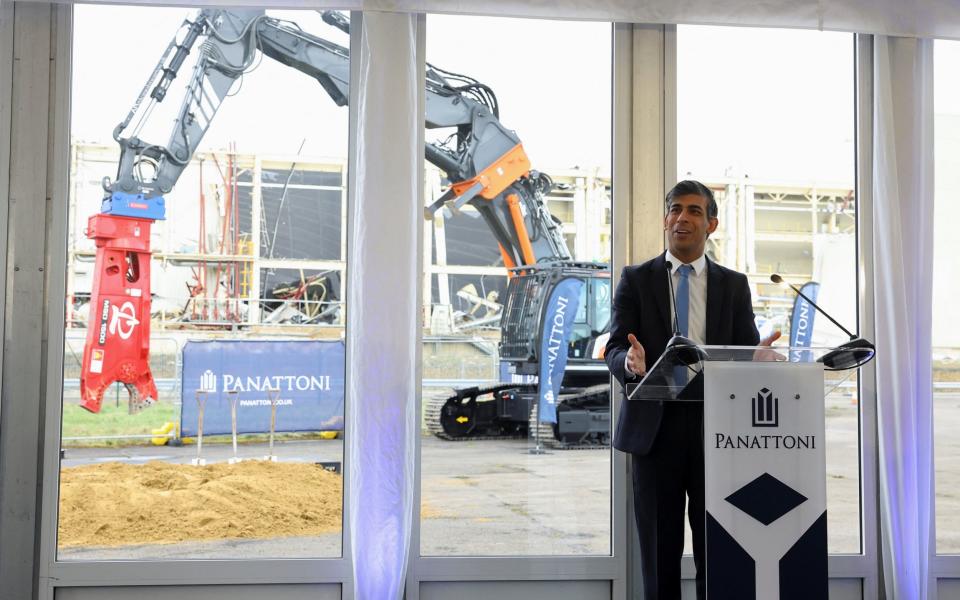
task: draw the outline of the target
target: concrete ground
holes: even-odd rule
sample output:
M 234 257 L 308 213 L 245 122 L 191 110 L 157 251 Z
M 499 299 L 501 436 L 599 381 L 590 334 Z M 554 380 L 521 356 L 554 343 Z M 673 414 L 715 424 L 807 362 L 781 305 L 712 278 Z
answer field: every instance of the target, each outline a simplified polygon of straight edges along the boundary
M 937 552 L 943 554 L 960 554 L 960 433 L 960 393 L 937 393 L 934 397 L 934 427 L 935 450 L 934 454 L 936 497 L 936 524 Z
M 552 451 L 543 455 L 529 454 L 530 444 L 524 440 L 448 442 L 425 436 L 422 440 L 422 499 L 421 554 L 426 555 L 601 555 L 610 553 L 611 523 L 611 450 Z M 838 394 L 827 400 L 827 480 L 830 552 L 837 553 L 860 552 L 857 406 L 852 397 Z M 114 548 L 86 548 L 61 551 L 60 560 L 292 557 L 332 557 L 341 555 L 341 535 L 333 534 L 319 537 L 185 543 L 173 545 L 145 545 Z M 155 460 L 186 464 L 196 455 L 196 447 L 139 447 L 66 449 L 62 465 L 66 467 L 107 461 L 140 462 Z M 341 440 L 291 441 L 276 446 L 276 453 L 282 461 L 341 462 L 343 447 Z M 208 462 L 223 461 L 233 456 L 230 444 L 205 445 L 202 452 Z M 266 444 L 240 444 L 238 453 L 241 458 L 261 458 L 266 452 Z M 960 508 L 960 492 L 944 499 L 957 515 Z M 960 476 L 955 466 L 947 477 L 960 489 Z M 960 399 L 953 398 L 953 405 L 960 409 Z M 952 463 L 960 461 L 959 452 Z

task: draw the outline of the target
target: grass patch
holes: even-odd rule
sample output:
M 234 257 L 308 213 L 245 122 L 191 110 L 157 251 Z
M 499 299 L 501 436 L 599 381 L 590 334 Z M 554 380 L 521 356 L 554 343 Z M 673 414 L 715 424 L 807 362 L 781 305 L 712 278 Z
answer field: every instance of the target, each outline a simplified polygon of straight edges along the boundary
M 176 407 L 171 403 L 159 402 L 133 415 L 128 414 L 127 402 L 122 402 L 119 407 L 112 402 L 105 401 L 99 414 L 90 413 L 76 404 L 65 403 L 63 407 L 62 436 L 66 438 L 75 437 L 101 437 L 151 434 L 153 430 L 162 427 L 166 422 L 178 420 Z M 68 440 L 63 443 L 64 447 L 77 446 L 97 446 L 142 445 L 150 442 L 146 439 L 92 439 L 90 440 Z
M 101 447 L 142 446 L 150 444 L 150 440 L 145 438 L 109 438 L 111 436 L 148 435 L 170 421 L 178 422 L 177 407 L 171 403 L 159 402 L 134 415 L 127 414 L 127 405 L 123 402 L 118 408 L 114 403 L 104 402 L 100 413 L 95 414 L 82 409 L 78 404 L 66 403 L 63 407 L 63 421 L 62 434 L 63 438 L 78 437 L 90 437 L 95 439 L 83 440 L 64 440 L 62 447 Z M 287 441 L 318 440 L 323 439 L 319 432 L 300 432 L 296 433 L 277 433 L 274 438 L 276 442 Z M 269 434 L 239 434 L 238 443 L 261 443 L 269 441 Z M 229 435 L 204 435 L 204 444 L 231 443 L 232 439 Z M 195 438 L 188 438 L 188 443 L 195 443 Z
M 307 441 L 324 440 L 320 432 L 305 432 L 283 433 L 277 432 L 274 438 L 274 442 Z M 242 433 L 238 435 L 238 445 L 269 442 L 269 433 Z M 211 444 L 232 444 L 232 437 L 230 434 L 219 434 L 215 435 L 204 435 L 203 440 L 204 445 Z M 196 443 L 196 437 L 188 437 L 183 440 L 185 444 L 192 444 Z

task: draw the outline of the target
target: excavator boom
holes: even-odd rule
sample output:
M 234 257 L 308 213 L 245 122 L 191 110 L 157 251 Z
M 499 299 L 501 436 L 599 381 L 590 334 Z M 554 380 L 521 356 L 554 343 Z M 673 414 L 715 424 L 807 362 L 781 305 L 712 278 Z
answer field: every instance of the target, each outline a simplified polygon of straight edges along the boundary
M 294 23 L 267 16 L 263 10 L 203 9 L 184 23 L 162 55 L 125 119 L 113 130 L 121 151 L 116 178 L 103 180 L 104 196 L 100 214 L 91 217 L 88 233 L 98 246 L 91 298 L 91 319 L 84 351 L 81 376 L 82 407 L 98 412 L 104 392 L 115 380 L 129 389 L 131 412 L 156 400 L 157 393 L 149 367 L 150 265 L 149 228 L 154 221 L 165 217 L 165 194 L 170 192 L 193 157 L 221 106 L 241 77 L 255 64 L 258 53 L 313 77 L 338 106 L 349 104 L 349 49 L 307 32 Z M 472 78 L 427 65 L 424 119 L 428 128 L 456 128 L 448 143 L 427 142 L 424 157 L 445 172 L 450 184 L 444 194 L 424 210 L 429 220 L 444 206 L 456 211 L 469 203 L 481 214 L 496 240 L 507 269 L 571 261 L 558 221 L 548 212 L 544 198 L 553 185 L 548 175 L 534 171 L 517 134 L 500 123 L 496 96 L 490 88 Z M 155 106 L 164 101 L 191 52 L 198 55 L 166 144 L 149 143 L 139 137 Z M 323 21 L 349 34 L 349 20 L 338 12 L 324 12 Z

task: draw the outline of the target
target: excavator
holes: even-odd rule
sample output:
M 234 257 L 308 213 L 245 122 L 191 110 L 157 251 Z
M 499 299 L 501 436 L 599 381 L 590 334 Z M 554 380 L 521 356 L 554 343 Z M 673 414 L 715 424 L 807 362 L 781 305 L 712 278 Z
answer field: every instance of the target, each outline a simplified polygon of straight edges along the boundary
M 605 264 L 574 261 L 562 235 L 559 220 L 549 213 L 544 199 L 554 185 L 549 176 L 533 169 L 517 134 L 500 123 L 498 100 L 490 87 L 474 79 L 428 64 L 426 70 L 425 127 L 454 130 L 446 140 L 425 143 L 425 159 L 444 172 L 450 186 L 423 211 L 429 221 L 441 210 L 459 211 L 468 203 L 481 215 L 497 242 L 509 278 L 501 323 L 500 355 L 516 376 L 554 377 L 545 395 L 551 403 L 549 419 L 537 409 L 546 388 L 535 383 L 511 383 L 455 390 L 451 397 L 430 399 L 426 406 L 427 427 L 440 438 L 454 440 L 524 436 L 535 433 L 555 448 L 601 447 L 609 443 L 609 378 L 600 356 L 610 317 L 610 272 Z M 98 413 L 105 389 L 117 381 L 128 389 L 131 413 L 156 402 L 157 392 L 149 366 L 150 288 L 150 226 L 165 215 L 165 199 L 193 156 L 223 101 L 261 54 L 313 77 L 339 107 L 349 102 L 349 49 L 307 32 L 293 22 L 270 17 L 262 10 L 203 9 L 184 23 L 162 55 L 125 119 L 112 132 L 121 150 L 116 178 L 104 178 L 101 212 L 89 218 L 87 232 L 98 248 L 91 297 L 91 312 L 81 371 L 81 406 Z M 151 143 L 138 137 L 155 105 L 162 102 L 191 52 L 200 51 L 166 145 Z M 324 22 L 349 34 L 350 20 L 338 11 L 323 12 Z M 555 291 L 576 282 L 577 292 L 561 298 L 558 313 Z M 560 376 L 543 371 L 546 365 L 561 366 Z

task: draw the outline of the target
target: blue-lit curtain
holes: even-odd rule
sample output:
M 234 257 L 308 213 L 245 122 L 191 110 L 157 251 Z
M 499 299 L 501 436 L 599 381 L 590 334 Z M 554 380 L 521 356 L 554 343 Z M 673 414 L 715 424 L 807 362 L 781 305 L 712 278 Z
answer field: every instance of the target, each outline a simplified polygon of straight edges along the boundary
M 933 441 L 932 418 L 932 285 L 934 193 L 933 158 L 933 41 L 877 36 L 874 49 L 874 225 L 875 297 L 881 512 L 884 580 L 887 597 L 920 600 L 936 596 L 930 588 L 929 563 L 933 541 Z
M 419 346 L 418 289 L 419 273 L 418 232 L 422 231 L 422 210 L 418 182 L 421 172 L 422 148 L 418 146 L 421 109 L 416 56 L 415 15 L 371 12 L 363 14 L 360 38 L 353 46 L 352 60 L 359 61 L 355 89 L 356 132 L 351 154 L 353 205 L 351 210 L 349 259 L 351 277 L 347 312 L 348 352 L 347 397 L 351 407 L 346 423 L 349 462 L 347 515 L 351 537 L 356 600 L 399 600 L 403 594 L 414 504 L 415 441 L 418 434 L 415 406 L 419 384 L 415 348 Z

